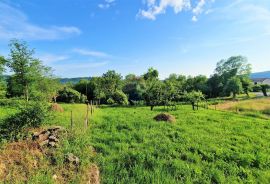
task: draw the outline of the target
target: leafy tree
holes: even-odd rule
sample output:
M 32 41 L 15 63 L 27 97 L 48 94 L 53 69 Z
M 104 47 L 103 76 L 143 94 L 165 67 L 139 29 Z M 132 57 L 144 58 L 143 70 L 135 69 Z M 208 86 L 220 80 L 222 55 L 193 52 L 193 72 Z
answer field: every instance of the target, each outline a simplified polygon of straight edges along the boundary
M 220 76 L 217 74 L 212 75 L 210 78 L 209 78 L 207 82 L 208 90 L 208 97 L 213 98 L 215 98 L 221 95 L 221 93 L 223 90 L 223 86 Z
M 174 81 L 166 80 L 165 80 L 162 86 L 162 91 L 161 95 L 162 95 L 161 97 L 163 105 L 168 107 L 171 106 L 175 106 L 175 103 L 177 99 L 179 94 L 178 95 L 176 87 L 173 82 Z
M 127 75 L 124 81 L 123 90 L 124 93 L 127 94 L 128 98 L 131 103 L 135 103 L 137 101 L 143 100 L 143 95 L 145 87 L 145 82 L 143 78 L 135 75 L 134 74 L 130 74 L 128 75 Z
M 187 101 L 191 103 L 193 111 L 194 109 L 195 111 L 195 107 L 197 103 L 197 110 L 198 108 L 198 103 L 200 102 L 205 98 L 202 92 L 198 91 L 192 91 L 190 92 L 185 94 L 184 97 Z
M 102 78 L 101 82 L 102 86 L 102 90 L 105 94 L 107 98 L 111 97 L 112 93 L 113 95 L 115 91 L 116 92 L 117 89 L 121 89 L 121 82 L 122 76 L 114 71 L 115 70 L 110 70 L 108 71 L 102 75 Z
M 268 95 L 267 94 L 267 90 L 270 89 L 270 86 L 266 84 L 261 84 L 260 87 L 261 85 L 261 89 L 264 96 L 267 97 Z
M 207 81 L 207 77 L 202 75 L 197 75 L 199 76 L 191 77 L 191 76 L 187 78 L 185 85 L 185 89 L 187 92 L 196 91 L 201 91 L 205 94 L 206 94 L 208 90 Z
M 47 78 L 40 78 L 38 82 L 34 83 L 31 91 L 31 95 L 32 99 L 41 100 L 45 100 L 51 102 L 52 100 L 55 104 L 57 102 L 58 92 L 63 87 L 60 83 L 59 79 L 54 78 L 50 78 L 46 77 Z
M 157 70 L 151 67 L 151 68 L 148 69 L 147 74 L 146 72 L 143 76 L 145 80 L 149 80 L 158 79 L 159 73 Z
M 146 82 L 146 89 L 144 94 L 144 98 L 146 103 L 146 105 L 150 106 L 150 107 L 152 111 L 154 107 L 161 104 L 162 100 L 162 92 L 163 94 L 162 86 L 162 82 L 156 79 L 148 79 Z
M 20 88 L 23 94 L 26 101 L 30 100 L 29 99 L 30 93 L 30 89 L 35 82 L 38 82 L 38 80 L 46 75 L 50 69 L 49 68 L 42 65 L 41 61 L 33 57 L 34 53 L 34 49 L 29 49 L 27 44 L 25 42 L 17 40 L 12 40 L 10 43 L 10 57 L 11 58 L 7 59 L 7 64 L 13 73 L 12 80 L 14 80 L 14 83 L 18 84 L 17 88 Z
M 250 77 L 244 76 L 243 76 L 239 79 L 241 79 L 242 87 L 245 94 L 249 97 L 249 92 L 252 91 L 253 87 L 253 83 L 252 82 L 249 78 Z
M 243 90 L 241 80 L 240 81 L 239 77 L 233 77 L 229 79 L 225 87 L 226 92 L 231 93 L 233 94 L 233 98 L 235 99 L 237 94 L 240 94 L 242 91 Z
M 112 98 L 113 96 L 113 100 L 116 104 L 121 105 L 128 105 L 128 99 L 126 95 L 123 91 L 119 90 L 115 90 L 117 91 L 113 94 Z
M 59 102 L 72 103 L 80 103 L 80 102 L 82 103 L 86 102 L 83 100 L 86 100 L 79 92 L 71 88 L 65 87 L 63 87 L 65 88 L 61 90 L 57 93 L 59 94 L 57 98 L 58 103 Z
M 180 95 L 184 93 L 185 89 L 186 79 L 186 77 L 182 75 L 172 74 L 166 79 L 165 78 L 165 83 L 169 82 L 173 87 L 175 92 L 174 93 L 174 99 L 175 101 L 179 101 L 180 99 Z
M 4 57 L 0 56 L 0 98 L 4 98 L 6 95 L 6 83 L 3 78 L 3 73 L 5 70 L 5 66 L 7 61 L 6 60 Z
M 85 79 L 80 80 L 78 83 L 75 84 L 73 88 L 77 91 L 81 93 L 82 94 L 86 95 L 87 97 L 87 98 L 91 96 L 92 96 L 92 86 L 90 86 L 89 81 Z
M 248 62 L 247 58 L 243 56 L 233 56 L 224 61 L 224 59 L 217 63 L 216 70 L 215 68 L 215 73 L 220 77 L 220 81 L 221 81 L 224 94 L 224 95 L 228 95 L 228 91 L 229 92 L 232 90 L 228 90 L 228 81 L 232 78 L 237 76 L 240 77 L 249 77 L 249 76 L 251 72 L 251 66 Z M 231 84 L 233 83 L 231 80 Z
M 7 60 L 2 56 L 0 56 L 0 79 L 2 77 L 3 73 L 5 70 L 5 66 L 7 62 Z
M 247 58 L 242 56 L 232 56 L 226 60 L 222 60 L 219 62 L 218 62 L 215 70 L 217 74 L 224 77 L 224 79 L 228 79 L 233 77 L 237 75 L 240 76 L 246 75 L 247 77 L 251 72 L 251 66 L 248 62 Z

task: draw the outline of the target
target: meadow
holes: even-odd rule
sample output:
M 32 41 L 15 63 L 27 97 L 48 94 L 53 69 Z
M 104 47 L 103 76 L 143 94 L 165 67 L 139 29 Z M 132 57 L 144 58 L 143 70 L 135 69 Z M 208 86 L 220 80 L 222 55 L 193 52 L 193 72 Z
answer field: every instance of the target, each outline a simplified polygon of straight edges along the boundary
M 250 99 L 235 101 L 229 101 L 221 103 L 217 105 L 211 106 L 212 109 L 216 109 L 224 111 L 229 111 L 243 114 L 248 116 L 252 116 L 265 119 L 270 119 L 270 98 L 268 97 L 262 97 L 260 98 Z
M 78 183 L 84 179 L 83 175 L 92 163 L 97 164 L 100 170 L 102 183 L 226 183 L 270 183 L 270 148 L 269 144 L 270 138 L 270 126 L 269 121 L 262 119 L 229 112 L 202 109 L 193 112 L 190 105 L 179 106 L 177 111 L 169 112 L 176 117 L 176 123 L 158 122 L 153 120 L 154 115 L 164 111 L 162 106 L 150 111 L 149 107 L 111 107 L 105 106 L 95 110 L 94 114 L 90 119 L 90 126 L 85 129 L 84 122 L 86 106 L 82 104 L 61 104 L 65 111 L 55 113 L 53 118 L 49 119 L 44 126 L 59 125 L 66 127 L 70 132 L 62 141 L 56 155 L 58 164 L 54 166 L 48 166 L 36 171 L 29 178 L 29 183 L 35 183 L 40 180 L 44 183 L 54 183 L 51 176 L 55 173 L 63 172 L 62 156 L 67 153 L 72 152 L 80 158 L 82 164 L 79 173 L 69 173 L 69 183 Z M 70 130 L 70 110 L 73 110 L 74 127 Z

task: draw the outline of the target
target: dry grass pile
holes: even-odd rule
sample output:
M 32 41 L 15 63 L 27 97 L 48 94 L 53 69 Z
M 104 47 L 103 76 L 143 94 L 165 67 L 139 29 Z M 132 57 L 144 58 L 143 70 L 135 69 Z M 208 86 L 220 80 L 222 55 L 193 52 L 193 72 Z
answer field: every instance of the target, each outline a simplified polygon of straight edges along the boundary
M 64 110 L 60 104 L 54 103 L 53 103 L 51 107 L 51 110 L 57 112 L 64 112 Z
M 0 155 L 0 181 L 7 181 L 12 183 L 17 181 L 21 181 L 22 183 L 27 182 L 28 178 L 39 168 L 41 161 L 42 163 L 44 159 L 44 155 L 42 151 L 42 150 L 38 144 L 32 141 L 28 140 L 25 141 L 17 142 L 16 142 L 8 144 L 1 150 Z
M 174 116 L 167 113 L 160 113 L 162 114 L 158 114 L 158 115 L 154 117 L 154 120 L 158 121 L 162 121 L 171 122 L 171 123 L 176 121 L 175 117 Z

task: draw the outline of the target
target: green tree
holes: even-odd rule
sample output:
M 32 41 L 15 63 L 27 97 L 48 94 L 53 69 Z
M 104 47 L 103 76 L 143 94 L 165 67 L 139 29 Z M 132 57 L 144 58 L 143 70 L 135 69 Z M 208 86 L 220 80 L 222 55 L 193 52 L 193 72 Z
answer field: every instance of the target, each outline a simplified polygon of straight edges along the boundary
M 157 70 L 151 67 L 151 68 L 148 69 L 147 74 L 146 72 L 143 76 L 145 80 L 149 80 L 158 79 L 159 73 Z
M 242 87 L 245 94 L 249 97 L 249 92 L 252 91 L 253 87 L 253 84 L 249 77 L 245 76 L 243 76 L 239 79 L 241 79 Z
M 86 99 L 77 91 L 73 89 L 68 87 L 65 87 L 57 93 L 60 95 L 58 95 L 57 100 L 58 102 L 73 103 L 84 103 Z
M 242 91 L 243 90 L 241 80 L 240 81 L 239 77 L 233 77 L 229 79 L 225 87 L 226 92 L 231 93 L 233 94 L 233 98 L 235 99 L 237 94 L 240 94 Z
M 219 75 L 224 77 L 224 79 L 228 79 L 233 77 L 237 75 L 240 76 L 246 75 L 247 77 L 251 72 L 251 64 L 249 64 L 247 58 L 243 56 L 233 56 L 224 61 L 224 59 L 217 63 L 217 65 L 215 71 Z
M 188 93 L 185 93 L 184 97 L 186 100 L 187 101 L 191 103 L 193 111 L 194 109 L 195 111 L 195 107 L 197 103 L 197 110 L 198 108 L 198 103 L 202 101 L 204 98 L 205 100 L 205 97 L 201 91 L 192 91 Z
M 267 90 L 270 89 L 270 86 L 266 84 L 261 84 L 260 86 L 263 94 L 265 97 L 269 96 L 267 94 Z
M 7 61 L 6 60 L 3 56 L 0 56 L 0 98 L 4 98 L 6 95 L 6 83 L 3 78 L 3 73 L 5 70 L 5 66 Z
M 42 65 L 41 61 L 33 57 L 34 53 L 34 49 L 29 49 L 27 44 L 25 42 L 17 40 L 12 40 L 10 43 L 10 57 L 11 58 L 7 59 L 7 64 L 13 73 L 14 71 L 13 77 L 12 75 L 12 80 L 14 80 L 14 83 L 18 84 L 17 88 L 22 88 L 19 90 L 21 90 L 23 94 L 26 101 L 30 100 L 29 99 L 30 94 L 30 90 L 33 84 L 46 75 L 50 69 L 49 68 Z
M 121 82 L 122 77 L 121 74 L 117 73 L 113 70 L 110 70 L 108 71 L 102 75 L 102 79 L 101 82 L 102 86 L 102 90 L 105 94 L 107 99 L 111 97 L 117 89 L 121 89 L 122 80 Z
M 240 77 L 249 77 L 249 76 L 251 72 L 251 64 L 249 64 L 247 58 L 243 56 L 233 56 L 225 60 L 224 59 L 217 63 L 216 70 L 215 68 L 215 72 L 220 78 L 220 82 L 221 80 L 224 95 L 228 95 L 229 90 L 226 90 L 226 88 L 228 81 L 232 78 L 237 76 Z
M 143 95 L 145 88 L 145 82 L 143 78 L 144 77 L 137 76 L 133 74 L 130 74 L 126 76 L 124 81 L 123 90 L 124 93 L 127 94 L 129 100 L 131 104 L 133 104 L 137 101 L 143 100 Z
M 210 78 L 209 78 L 207 82 L 208 90 L 208 97 L 213 98 L 217 98 L 215 97 L 221 96 L 221 92 L 223 91 L 223 85 L 221 79 L 221 77 L 217 74 L 212 75 Z
M 113 97 L 114 102 L 119 105 L 128 105 L 128 99 L 126 95 L 123 91 L 119 90 L 116 90 L 112 97 Z
M 150 106 L 151 110 L 153 110 L 155 106 L 160 105 L 162 101 L 162 92 L 163 94 L 162 86 L 162 82 L 156 79 L 150 79 L 146 81 L 146 87 L 144 95 L 144 100 L 145 98 L 146 105 Z

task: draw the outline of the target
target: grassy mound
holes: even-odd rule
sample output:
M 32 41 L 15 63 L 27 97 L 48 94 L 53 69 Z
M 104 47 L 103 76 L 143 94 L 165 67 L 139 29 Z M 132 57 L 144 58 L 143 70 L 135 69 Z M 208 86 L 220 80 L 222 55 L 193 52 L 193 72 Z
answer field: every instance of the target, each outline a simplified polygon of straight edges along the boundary
M 51 110 L 57 112 L 64 112 L 64 110 L 60 104 L 54 103 L 53 103 L 51 107 Z
M 172 115 L 166 113 L 162 113 L 157 115 L 154 117 L 154 120 L 158 121 L 162 121 L 171 122 L 172 123 L 176 121 L 175 117 Z

